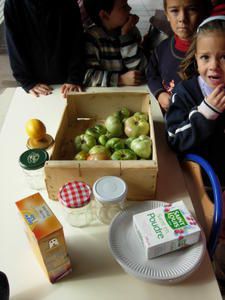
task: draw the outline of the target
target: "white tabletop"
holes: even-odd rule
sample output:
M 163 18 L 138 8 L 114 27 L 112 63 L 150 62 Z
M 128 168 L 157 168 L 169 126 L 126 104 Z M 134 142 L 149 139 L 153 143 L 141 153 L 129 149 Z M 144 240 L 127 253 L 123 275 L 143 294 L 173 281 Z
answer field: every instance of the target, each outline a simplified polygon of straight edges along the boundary
M 155 300 L 168 299 L 197 300 L 201 299 L 210 300 L 222 299 L 213 273 L 211 264 L 207 254 L 198 270 L 189 278 L 183 282 L 171 285 L 162 285 L 141 281 L 125 273 L 110 254 L 108 247 L 108 227 L 99 224 L 81 229 L 72 227 L 65 222 L 61 214 L 59 203 L 48 199 L 46 191 L 41 194 L 63 225 L 66 242 L 73 266 L 73 273 L 55 284 L 50 284 L 33 253 L 26 236 L 16 207 L 15 202 L 35 192 L 27 187 L 22 171 L 18 163 L 18 159 L 21 153 L 25 151 L 27 138 L 25 131 L 25 122 L 31 118 L 38 118 L 44 122 L 48 133 L 54 137 L 58 128 L 66 102 L 59 93 L 59 89 L 55 89 L 52 95 L 45 97 L 35 98 L 25 93 L 21 88 L 17 88 L 11 103 L 0 134 L 0 189 L 1 193 L 0 202 L 0 229 L 1 233 L 0 262 L 0 269 L 6 273 L 9 280 L 11 292 L 11 299 L 20 300 L 60 299 L 105 300 L 115 299 L 120 300 L 128 299 Z M 154 100 L 152 104 L 159 163 L 159 174 L 156 200 L 170 201 L 184 200 L 189 209 L 193 212 L 191 201 L 187 193 L 180 168 L 175 156 L 166 145 L 161 114 L 157 104 Z

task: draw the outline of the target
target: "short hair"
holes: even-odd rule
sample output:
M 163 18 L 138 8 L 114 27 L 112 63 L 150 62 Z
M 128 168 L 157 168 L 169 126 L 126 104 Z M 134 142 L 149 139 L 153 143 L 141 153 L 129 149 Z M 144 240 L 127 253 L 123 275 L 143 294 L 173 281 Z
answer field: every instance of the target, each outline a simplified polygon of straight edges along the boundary
M 196 0 L 196 2 L 202 2 L 203 7 L 204 11 L 203 15 L 204 14 L 206 16 L 208 16 L 210 13 L 212 9 L 212 4 L 211 0 L 200 0 L 202 1 Z M 166 12 L 167 6 L 167 0 L 163 0 L 164 11 Z
M 84 6 L 87 13 L 93 22 L 97 24 L 97 25 L 101 25 L 101 21 L 99 17 L 99 12 L 102 10 L 107 11 L 105 12 L 110 13 L 112 10 L 114 6 L 115 2 L 115 0 L 84 0 Z

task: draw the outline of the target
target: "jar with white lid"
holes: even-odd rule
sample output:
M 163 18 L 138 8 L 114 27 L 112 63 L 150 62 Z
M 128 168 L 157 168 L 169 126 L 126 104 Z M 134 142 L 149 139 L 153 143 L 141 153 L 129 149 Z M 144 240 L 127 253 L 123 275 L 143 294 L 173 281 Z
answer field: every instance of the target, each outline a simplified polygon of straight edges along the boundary
M 96 214 L 99 221 L 105 224 L 110 224 L 115 215 L 119 212 L 124 208 L 127 191 L 127 186 L 125 182 L 121 178 L 114 176 L 105 176 L 100 178 L 94 183 L 93 188 L 93 194 L 95 198 L 96 202 Z
M 70 225 L 77 227 L 84 227 L 88 225 L 92 222 L 93 218 L 92 204 L 91 199 L 91 193 L 92 195 L 91 187 L 87 184 L 83 182 L 79 181 L 75 181 L 67 183 L 61 187 L 58 194 L 58 198 L 62 206 L 65 218 Z
M 31 189 L 38 190 L 40 190 L 45 189 L 44 172 L 44 167 L 45 163 L 49 158 L 48 152 L 43 149 L 31 149 L 24 152 L 20 155 L 19 162 L 21 167 L 22 167 L 27 183 Z

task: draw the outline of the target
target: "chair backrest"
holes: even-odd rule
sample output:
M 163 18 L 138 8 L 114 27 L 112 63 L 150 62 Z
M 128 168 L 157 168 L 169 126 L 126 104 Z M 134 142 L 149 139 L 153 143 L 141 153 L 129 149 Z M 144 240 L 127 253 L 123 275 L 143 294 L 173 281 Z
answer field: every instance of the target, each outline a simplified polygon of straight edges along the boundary
M 199 221 L 203 228 L 206 234 L 207 240 L 207 246 L 210 257 L 212 258 L 215 250 L 220 232 L 222 221 L 222 195 L 221 186 L 218 178 L 210 164 L 204 159 L 200 156 L 195 154 L 187 154 L 184 158 L 184 168 L 185 180 L 193 202 L 194 208 L 200 212 L 200 216 Z M 203 180 L 202 180 L 200 167 L 204 170 L 208 177 L 211 184 L 213 195 L 212 202 L 206 192 L 204 186 Z

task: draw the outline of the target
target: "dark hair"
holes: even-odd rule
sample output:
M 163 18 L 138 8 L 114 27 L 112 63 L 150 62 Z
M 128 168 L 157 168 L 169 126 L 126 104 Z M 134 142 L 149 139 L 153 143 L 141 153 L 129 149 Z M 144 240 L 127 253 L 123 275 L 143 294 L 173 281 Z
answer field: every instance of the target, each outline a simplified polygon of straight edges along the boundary
M 84 6 L 87 13 L 93 22 L 99 25 L 101 25 L 101 21 L 99 17 L 99 12 L 102 10 L 107 11 L 105 12 L 110 13 L 112 10 L 114 6 L 115 2 L 115 0 L 84 0 Z
M 180 65 L 180 70 L 179 74 L 180 76 L 183 80 L 191 78 L 193 75 L 197 75 L 198 74 L 196 60 L 195 61 L 195 56 L 198 38 L 201 36 L 206 35 L 210 32 L 220 32 L 224 34 L 225 34 L 225 21 L 216 19 L 216 20 L 211 21 L 198 28 L 198 29 L 194 36 L 191 44 L 187 52 L 185 57 L 182 61 Z
M 209 16 L 212 9 L 213 8 L 211 0 L 203 0 L 199 1 L 200 0 L 196 1 L 196 3 L 203 2 L 201 3 L 202 5 L 203 12 L 202 10 L 201 14 L 202 12 L 204 17 Z M 164 0 L 163 3 L 164 9 L 166 12 L 167 6 L 167 0 Z

